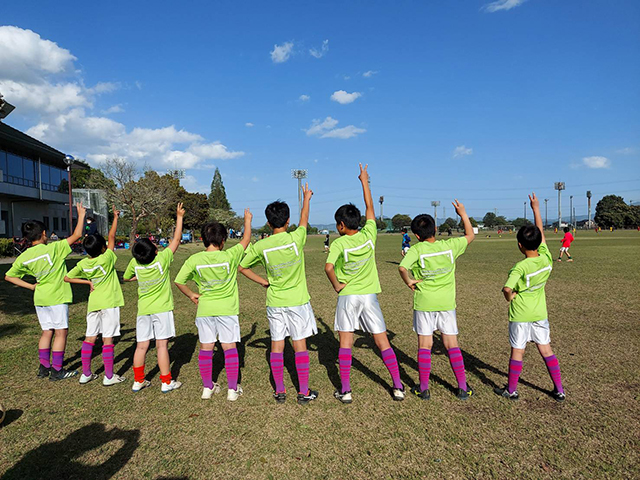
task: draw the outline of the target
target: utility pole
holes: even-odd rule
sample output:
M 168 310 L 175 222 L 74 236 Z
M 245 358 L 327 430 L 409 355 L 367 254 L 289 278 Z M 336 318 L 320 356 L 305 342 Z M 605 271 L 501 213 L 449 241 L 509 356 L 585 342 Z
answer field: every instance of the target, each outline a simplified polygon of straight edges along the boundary
M 302 180 L 306 178 L 308 174 L 308 170 L 304 169 L 292 169 L 291 174 L 292 178 L 298 179 L 298 203 L 299 205 L 298 216 L 300 216 L 302 207 Z
M 527 203 L 525 200 L 524 205 L 524 220 L 528 219 L 527 218 Z
M 561 209 L 561 191 L 566 189 L 564 188 L 566 188 L 565 182 L 555 182 L 554 185 L 554 189 L 558 191 L 558 229 L 562 228 L 561 227 L 562 214 Z
M 544 229 L 546 230 L 548 223 L 548 200 L 550 199 L 544 199 L 545 205 L 545 222 Z
M 575 225 L 573 215 L 573 195 L 571 195 L 570 198 L 570 222 L 571 226 L 573 226 Z
M 380 208 L 380 219 L 383 223 L 384 220 L 383 213 L 383 208 L 384 196 L 380 196 L 379 198 Z
M 588 201 L 588 228 L 590 228 L 592 227 L 591 220 L 591 199 L 592 195 L 591 191 L 587 191 L 586 194 Z
M 437 208 L 440 204 L 442 202 L 438 201 L 431 201 L 431 204 L 434 208 L 434 218 L 436 229 L 436 231 L 438 226 L 437 221 Z

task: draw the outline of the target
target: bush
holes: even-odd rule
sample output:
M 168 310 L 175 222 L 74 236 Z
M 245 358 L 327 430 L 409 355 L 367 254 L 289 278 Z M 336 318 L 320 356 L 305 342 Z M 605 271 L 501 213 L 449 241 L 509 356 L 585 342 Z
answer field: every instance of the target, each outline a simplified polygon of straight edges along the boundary
M 6 239 L 2 238 L 1 240 L 0 238 L 0 257 L 9 257 L 14 255 L 13 239 Z

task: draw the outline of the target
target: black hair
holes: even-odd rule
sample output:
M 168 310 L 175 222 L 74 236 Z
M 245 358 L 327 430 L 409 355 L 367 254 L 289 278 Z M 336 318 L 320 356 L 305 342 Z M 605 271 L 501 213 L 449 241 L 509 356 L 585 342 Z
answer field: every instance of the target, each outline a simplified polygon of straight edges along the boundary
M 568 227 L 564 227 L 563 231 L 566 233 L 568 233 L 570 230 L 570 228 Z
M 217 222 L 211 222 L 204 225 L 201 230 L 201 234 L 204 245 L 206 247 L 213 245 L 217 247 L 221 247 L 227 237 L 227 230 L 225 226 Z
M 538 227 L 533 225 L 527 225 L 520 228 L 517 234 L 517 239 L 524 249 L 529 250 L 537 250 L 540 245 L 542 241 L 542 234 Z
M 359 228 L 361 219 L 361 212 L 354 204 L 350 203 L 341 206 L 335 213 L 334 217 L 337 225 L 343 223 L 346 228 L 350 230 L 356 230 Z
M 134 244 L 132 248 L 132 254 L 135 259 L 141 264 L 146 265 L 151 263 L 155 259 L 157 252 L 157 247 L 147 238 L 142 238 L 137 240 Z
M 269 224 L 273 228 L 280 228 L 284 227 L 289 220 L 290 216 L 290 210 L 288 205 L 284 202 L 278 200 L 269 204 L 265 209 L 265 215 Z
M 86 252 L 91 258 L 95 258 L 103 253 L 103 249 L 106 248 L 107 244 L 103 236 L 99 234 L 92 234 L 85 237 L 83 241 L 83 246 Z
M 22 225 L 22 236 L 31 242 L 37 241 L 41 239 L 42 233 L 46 231 L 46 227 L 44 223 L 40 221 L 36 220 L 31 221 L 27 222 Z
M 401 227 L 401 233 L 407 233 L 407 229 L 403 227 L 402 229 Z
M 419 214 L 412 220 L 411 225 L 411 231 L 422 241 L 435 236 L 435 232 L 436 230 L 434 218 L 428 214 Z

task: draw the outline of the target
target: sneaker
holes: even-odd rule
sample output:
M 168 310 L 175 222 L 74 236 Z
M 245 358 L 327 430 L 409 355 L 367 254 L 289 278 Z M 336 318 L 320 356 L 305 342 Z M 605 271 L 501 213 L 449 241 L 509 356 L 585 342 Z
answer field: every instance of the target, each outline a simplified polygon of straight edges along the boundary
M 86 384 L 98 378 L 98 375 L 94 373 L 92 373 L 89 375 L 88 376 L 83 373 L 84 374 L 81 374 L 79 381 L 80 384 Z
M 341 402 L 345 404 L 349 404 L 352 403 L 352 393 L 353 392 L 349 391 L 342 393 L 339 391 L 335 391 L 334 393 L 334 397 Z
M 503 388 L 495 388 L 494 391 L 496 394 L 500 396 L 508 399 L 514 401 L 518 401 L 519 399 L 519 395 L 517 391 L 512 392 L 514 393 L 509 393 L 509 392 L 506 386 Z
M 574 259 L 570 258 L 566 261 L 569 262 L 573 262 L 573 260 Z
M 557 259 L 557 262 L 561 262 L 562 261 L 559 257 L 559 259 Z
M 460 400 L 465 401 L 469 399 L 473 394 L 473 391 L 470 385 L 467 382 L 467 389 L 466 391 L 460 388 L 458 389 L 456 397 Z
M 161 386 L 161 392 L 164 393 L 168 393 L 174 390 L 175 390 L 179 389 L 182 385 L 182 383 L 178 381 L 174 380 L 170 380 L 172 381 L 168 384 L 163 382 Z
M 145 379 L 141 382 L 134 381 L 132 388 L 133 393 L 134 392 L 138 392 L 143 389 L 151 385 L 151 382 Z
M 103 386 L 110 386 L 115 385 L 123 382 L 127 379 L 124 377 L 122 377 L 114 373 L 110 379 L 105 376 L 103 379 Z
M 305 405 L 318 398 L 318 392 L 313 390 L 309 389 L 307 394 L 306 395 L 304 394 L 298 393 L 297 398 L 297 402 L 301 405 Z
M 429 389 L 426 389 L 421 391 L 418 386 L 415 386 L 411 388 L 411 393 L 419 398 L 423 400 L 429 400 L 430 398 L 430 393 Z
M 276 403 L 281 404 L 285 403 L 286 399 L 286 392 L 279 392 L 281 393 L 276 392 L 273 394 L 274 400 L 275 398 Z
M 558 402 L 562 403 L 563 402 L 565 401 L 566 397 L 565 393 L 558 392 L 556 389 L 554 389 L 551 394 L 552 398 Z
M 405 398 L 405 391 L 404 386 L 402 389 L 396 388 L 394 388 L 392 392 L 393 400 L 396 401 L 403 401 Z
M 219 384 L 215 383 L 213 383 L 213 388 L 209 389 L 208 387 L 204 387 L 203 390 L 201 398 L 206 400 L 211 398 L 213 394 L 217 394 L 220 393 L 221 389 Z
M 41 379 L 49 377 L 51 368 L 44 367 L 41 363 L 36 377 Z
M 63 368 L 59 370 L 55 370 L 54 368 L 51 368 L 50 377 L 49 376 L 50 381 L 57 381 L 66 379 L 74 377 L 78 375 L 78 372 L 74 370 L 74 371 L 67 370 Z
M 239 397 L 243 395 L 243 390 L 241 386 L 239 385 L 238 384 L 236 390 L 230 389 L 228 389 L 227 398 L 228 401 L 236 401 Z

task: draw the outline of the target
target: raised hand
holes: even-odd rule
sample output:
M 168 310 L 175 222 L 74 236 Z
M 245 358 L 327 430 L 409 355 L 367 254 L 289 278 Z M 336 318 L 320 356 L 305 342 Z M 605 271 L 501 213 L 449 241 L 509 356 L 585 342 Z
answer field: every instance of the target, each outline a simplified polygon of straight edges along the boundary
M 118 218 L 121 212 L 121 211 L 117 209 L 115 203 L 112 207 L 112 211 L 113 211 L 114 218 Z
M 247 219 L 250 223 L 252 220 L 253 216 L 249 208 L 245 208 L 244 213 L 244 218 L 245 222 Z
M 456 212 L 458 216 L 462 217 L 466 214 L 466 210 L 464 205 L 456 199 L 452 203 Z
M 368 183 L 369 179 L 368 168 L 368 164 L 365 164 L 364 169 L 361 163 L 359 163 L 360 173 L 358 177 L 363 184 L 364 184 Z
M 76 205 L 77 212 L 79 217 L 82 216 L 84 216 L 86 213 L 86 207 L 83 206 L 82 202 L 77 202 Z
M 305 183 L 302 189 L 303 193 L 303 197 L 305 201 L 309 201 L 311 198 L 313 194 L 313 191 L 309 188 L 308 183 Z
M 533 191 L 531 195 L 529 195 L 530 205 L 533 211 L 539 208 L 539 201 L 537 197 Z
M 181 201 L 177 206 L 177 216 L 179 217 L 183 217 L 185 213 L 185 210 Z

